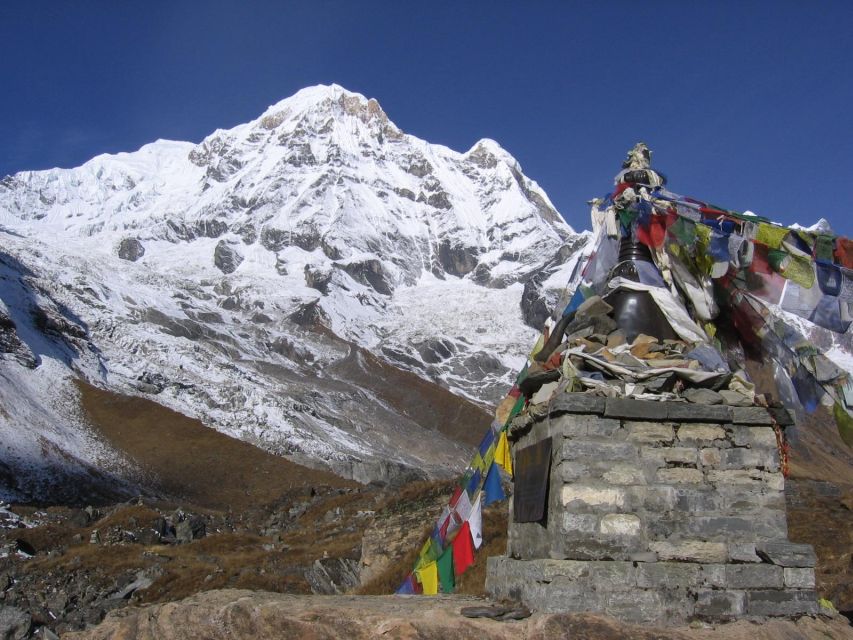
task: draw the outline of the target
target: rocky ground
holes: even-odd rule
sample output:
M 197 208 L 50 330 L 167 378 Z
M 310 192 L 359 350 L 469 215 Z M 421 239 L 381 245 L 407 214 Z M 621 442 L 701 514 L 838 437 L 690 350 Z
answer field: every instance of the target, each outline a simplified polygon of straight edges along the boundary
M 844 618 L 728 625 L 714 629 L 642 630 L 592 616 L 535 616 L 524 622 L 469 621 L 458 614 L 467 600 L 354 597 L 390 593 L 397 587 L 450 492 L 451 482 L 417 482 L 395 487 L 358 484 L 294 464 L 217 433 L 188 418 L 163 410 L 147 420 L 139 420 L 133 398 L 90 396 L 87 410 L 102 438 L 125 451 L 138 475 L 139 493 L 120 502 L 71 505 L 14 505 L 0 509 L 0 638 L 46 637 L 80 631 L 82 637 L 162 637 L 198 635 L 214 638 L 225 631 L 214 622 L 226 620 L 233 634 L 269 635 L 269 629 L 289 629 L 308 638 L 341 637 L 368 637 L 382 633 L 390 637 L 512 637 L 653 638 L 853 638 Z M 818 553 L 818 591 L 845 612 L 853 609 L 851 562 L 853 510 L 846 463 L 805 432 L 793 453 L 792 475 L 787 484 L 791 540 L 814 543 Z M 501 502 L 485 513 L 485 547 L 459 584 L 459 593 L 482 597 L 486 557 L 505 552 L 506 504 Z M 121 416 L 135 416 L 130 431 Z
M 215 639 L 274 637 L 298 637 L 307 640 L 347 638 L 351 639 L 386 638 L 436 640 L 479 638 L 502 640 L 565 638 L 589 640 L 620 640 L 627 638 L 646 640 L 847 640 L 853 638 L 853 629 L 840 617 L 803 618 L 797 621 L 781 620 L 758 625 L 744 621 L 719 626 L 703 625 L 670 629 L 641 627 L 620 623 L 612 619 L 584 614 L 534 614 L 526 619 L 501 622 L 483 618 L 470 619 L 460 615 L 460 609 L 483 604 L 482 599 L 456 596 L 434 597 L 363 597 L 343 596 L 311 597 L 229 590 L 203 593 L 179 602 L 138 609 L 133 608 L 113 613 L 98 627 L 66 636 L 79 640 L 119 639 L 124 640 L 157 638 L 164 640 L 200 637 Z

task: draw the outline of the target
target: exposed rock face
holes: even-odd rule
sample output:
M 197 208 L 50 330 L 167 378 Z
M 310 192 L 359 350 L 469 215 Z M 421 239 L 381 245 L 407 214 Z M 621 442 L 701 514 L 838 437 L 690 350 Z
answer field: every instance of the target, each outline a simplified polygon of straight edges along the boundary
M 141 258 L 145 252 L 144 246 L 142 244 L 137 238 L 123 238 L 119 244 L 117 253 L 119 258 L 129 261 L 134 262 Z
M 344 596 L 311 597 L 231 590 L 206 592 L 179 602 L 110 613 L 104 622 L 89 630 L 64 635 L 70 640 L 139 640 L 153 638 L 164 640 L 203 637 L 213 640 L 252 640 L 263 637 L 290 637 L 308 640 L 345 638 L 371 640 L 378 637 L 445 640 L 449 638 L 483 638 L 491 640 L 546 640 L 552 638 L 584 638 L 590 640 L 762 640 L 848 640 L 853 638 L 853 631 L 845 620 L 803 618 L 797 621 L 776 621 L 760 626 L 745 622 L 711 628 L 653 629 L 619 623 L 611 619 L 583 614 L 538 614 L 524 620 L 501 623 L 482 618 L 469 619 L 459 615 L 460 608 L 485 604 L 481 599 L 457 596 L 400 598 L 393 596 L 358 597 Z
M 237 250 L 222 239 L 216 246 L 214 253 L 214 263 L 217 268 L 225 274 L 233 273 L 242 262 L 243 258 Z

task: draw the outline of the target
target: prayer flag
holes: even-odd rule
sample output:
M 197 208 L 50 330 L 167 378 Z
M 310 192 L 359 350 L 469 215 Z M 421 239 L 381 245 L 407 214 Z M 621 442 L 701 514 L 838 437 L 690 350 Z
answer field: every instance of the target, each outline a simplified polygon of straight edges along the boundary
M 853 418 L 837 400 L 834 405 L 834 415 L 839 432 L 842 439 L 849 447 L 853 448 Z
M 835 240 L 835 248 L 834 253 L 837 263 L 848 269 L 853 269 L 853 241 L 843 237 L 837 237 Z
M 498 465 L 492 464 L 487 475 L 484 485 L 484 491 L 485 495 L 484 506 L 487 506 L 492 503 L 506 498 L 501 485 L 501 480 Z
M 470 531 L 473 544 L 476 549 L 479 549 L 483 542 L 482 531 L 482 492 L 477 494 L 477 496 L 472 507 L 468 521 Z
M 481 472 L 478 470 L 476 470 L 471 477 L 466 487 L 466 490 L 469 496 L 473 496 L 479 487 L 481 478 Z
M 416 573 L 418 580 L 422 586 L 424 595 L 436 595 L 438 592 L 438 573 L 436 561 L 432 561 L 416 571 Z
M 511 477 L 512 473 L 512 463 L 511 454 L 507 439 L 506 432 L 502 431 L 500 434 L 497 446 L 495 452 L 495 460 Z
M 777 249 L 781 246 L 782 242 L 789 231 L 787 228 L 774 225 L 762 222 L 759 222 L 757 232 L 754 240 L 772 249 Z
M 486 432 L 478 448 L 481 457 L 485 458 L 486 453 L 487 451 L 494 441 L 495 437 L 494 433 L 490 427 Z
M 454 572 L 457 577 L 463 574 L 473 562 L 474 551 L 470 531 L 469 523 L 465 522 L 456 538 L 452 543 Z
M 403 595 L 411 595 L 416 593 L 416 590 L 413 577 L 410 573 L 406 578 L 402 584 L 397 590 L 394 594 Z
M 449 546 L 437 560 L 437 568 L 442 593 L 452 593 L 455 585 L 453 566 L 453 548 Z

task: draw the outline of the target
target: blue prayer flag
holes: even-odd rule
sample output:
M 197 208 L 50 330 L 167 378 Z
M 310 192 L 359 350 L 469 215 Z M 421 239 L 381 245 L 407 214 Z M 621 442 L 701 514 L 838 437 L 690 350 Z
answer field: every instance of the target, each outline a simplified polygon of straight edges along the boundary
M 470 479 L 466 487 L 466 490 L 469 496 L 473 496 L 476 492 L 479 487 L 480 482 L 481 478 L 481 474 L 479 470 L 476 470 Z
M 410 573 L 406 578 L 401 586 L 397 590 L 394 594 L 403 595 L 411 595 L 415 594 L 415 590 L 412 576 Z
M 506 499 L 501 483 L 500 471 L 497 465 L 493 463 L 490 468 L 484 484 L 484 492 L 485 496 L 483 502 L 483 506 L 487 506 L 492 503 Z
M 479 446 L 479 453 L 484 459 L 489 448 L 495 440 L 495 436 L 493 431 L 490 427 L 486 432 Z

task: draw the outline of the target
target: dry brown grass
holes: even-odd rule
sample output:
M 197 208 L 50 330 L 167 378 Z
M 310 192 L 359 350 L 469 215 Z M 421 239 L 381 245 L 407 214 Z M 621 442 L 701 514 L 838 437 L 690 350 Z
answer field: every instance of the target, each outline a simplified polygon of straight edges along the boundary
M 196 505 L 219 509 L 230 508 L 236 511 L 272 503 L 294 488 L 322 485 L 337 487 L 352 487 L 356 484 L 324 471 L 307 468 L 206 427 L 199 421 L 180 414 L 146 399 L 120 395 L 79 382 L 82 406 L 91 424 L 108 443 L 127 456 L 141 468 L 156 490 L 178 500 L 186 500 Z

